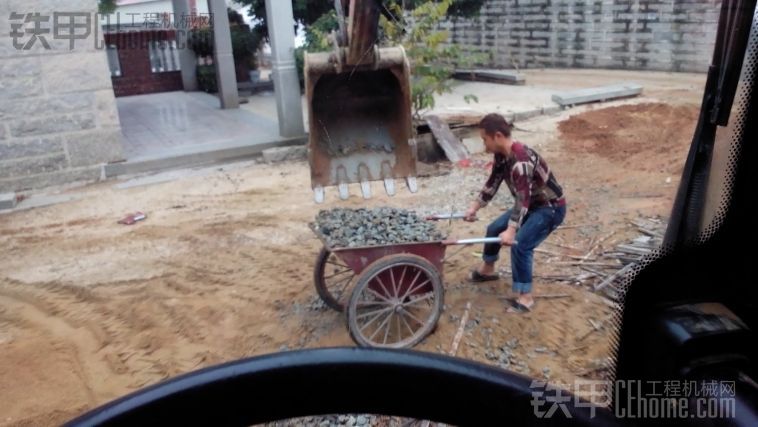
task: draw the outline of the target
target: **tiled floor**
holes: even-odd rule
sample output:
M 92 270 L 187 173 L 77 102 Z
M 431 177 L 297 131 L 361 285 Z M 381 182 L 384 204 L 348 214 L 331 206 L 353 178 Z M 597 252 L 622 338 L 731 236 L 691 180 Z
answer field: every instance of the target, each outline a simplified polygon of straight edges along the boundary
M 250 103 L 265 104 L 263 108 L 255 109 L 245 108 L 245 103 L 242 108 L 223 110 L 219 108 L 219 101 L 217 97 L 203 92 L 168 92 L 116 98 L 122 128 L 125 154 L 128 159 L 159 155 L 180 147 L 217 142 L 225 142 L 233 140 L 248 142 L 252 144 L 268 142 L 280 139 L 274 97 L 265 95 L 250 97 Z M 268 103 L 273 103 L 273 109 L 268 107 Z

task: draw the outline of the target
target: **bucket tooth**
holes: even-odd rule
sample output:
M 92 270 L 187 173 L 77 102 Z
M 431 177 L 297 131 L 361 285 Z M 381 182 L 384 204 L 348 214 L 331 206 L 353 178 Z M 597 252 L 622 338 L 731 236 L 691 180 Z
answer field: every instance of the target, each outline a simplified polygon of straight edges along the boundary
M 383 179 L 386 192 L 390 196 L 394 196 L 396 192 L 395 187 L 394 177 L 392 167 L 388 161 L 383 161 L 381 165 L 381 178 Z
M 337 176 L 338 188 L 340 199 L 345 200 L 349 198 L 348 176 L 345 167 L 341 164 L 336 171 Z
M 408 188 L 411 193 L 416 193 L 418 190 L 416 178 L 417 177 L 411 176 L 407 177 L 406 176 L 406 181 Z
M 339 196 L 341 200 L 347 200 L 349 197 L 349 188 L 347 183 L 340 183 L 338 186 Z
M 360 186 L 361 184 L 361 188 L 362 194 L 364 199 L 370 199 L 371 197 L 371 186 L 369 181 L 361 181 Z
M 322 186 L 318 186 L 314 188 L 314 196 L 315 202 L 319 204 L 324 202 L 325 194 L 324 189 Z
M 395 186 L 395 182 L 393 178 L 385 178 L 384 180 L 384 184 L 386 192 L 389 196 L 394 196 L 396 193 Z
M 371 177 L 368 166 L 362 163 L 358 168 L 358 176 L 361 187 L 361 191 L 364 199 L 371 199 L 371 188 L 370 181 Z

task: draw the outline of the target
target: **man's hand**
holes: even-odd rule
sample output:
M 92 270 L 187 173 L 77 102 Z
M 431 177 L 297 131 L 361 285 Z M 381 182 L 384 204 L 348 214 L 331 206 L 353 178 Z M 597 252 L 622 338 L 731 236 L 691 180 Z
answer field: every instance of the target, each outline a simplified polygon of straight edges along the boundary
M 472 222 L 476 220 L 476 216 L 477 212 L 480 208 L 480 207 L 479 203 L 475 201 L 471 205 L 468 210 L 467 210 L 463 219 L 468 222 Z
M 513 246 L 515 243 L 516 230 L 512 227 L 508 227 L 506 230 L 499 235 L 501 242 L 502 245 L 507 246 Z

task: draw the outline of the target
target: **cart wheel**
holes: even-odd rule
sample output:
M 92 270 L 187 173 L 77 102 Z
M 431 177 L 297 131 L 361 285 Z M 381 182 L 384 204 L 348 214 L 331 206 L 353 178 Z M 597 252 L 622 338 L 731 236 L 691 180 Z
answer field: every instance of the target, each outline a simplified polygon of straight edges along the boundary
M 396 254 L 381 258 L 370 265 L 359 275 L 349 301 L 347 317 L 348 326 L 352 339 L 361 346 L 392 348 L 412 347 L 420 342 L 433 331 L 442 311 L 444 292 L 440 275 L 435 267 L 427 260 L 419 256 L 406 254 Z
M 338 311 L 343 311 L 349 297 L 348 289 L 354 281 L 355 274 L 352 269 L 326 248 L 322 248 L 318 256 L 314 271 L 314 283 L 318 294 L 327 306 Z

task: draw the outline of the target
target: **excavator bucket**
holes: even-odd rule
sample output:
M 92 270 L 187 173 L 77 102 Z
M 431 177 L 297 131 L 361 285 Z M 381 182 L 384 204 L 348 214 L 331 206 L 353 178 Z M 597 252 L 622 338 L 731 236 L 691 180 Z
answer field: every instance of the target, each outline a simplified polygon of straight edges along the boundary
M 409 62 L 402 47 L 377 48 L 376 43 L 376 26 L 378 22 L 378 12 L 375 6 L 377 0 L 351 0 L 351 11 L 361 11 L 350 17 L 347 46 L 339 46 L 335 37 L 335 52 L 305 54 L 305 78 L 309 123 L 309 158 L 312 186 L 317 203 L 324 201 L 325 187 L 337 186 L 341 200 L 349 197 L 348 184 L 360 183 L 363 198 L 371 197 L 371 181 L 383 181 L 386 192 L 390 195 L 395 195 L 395 179 L 405 180 L 411 192 L 416 192 L 416 154 L 415 143 L 412 139 L 410 78 Z

